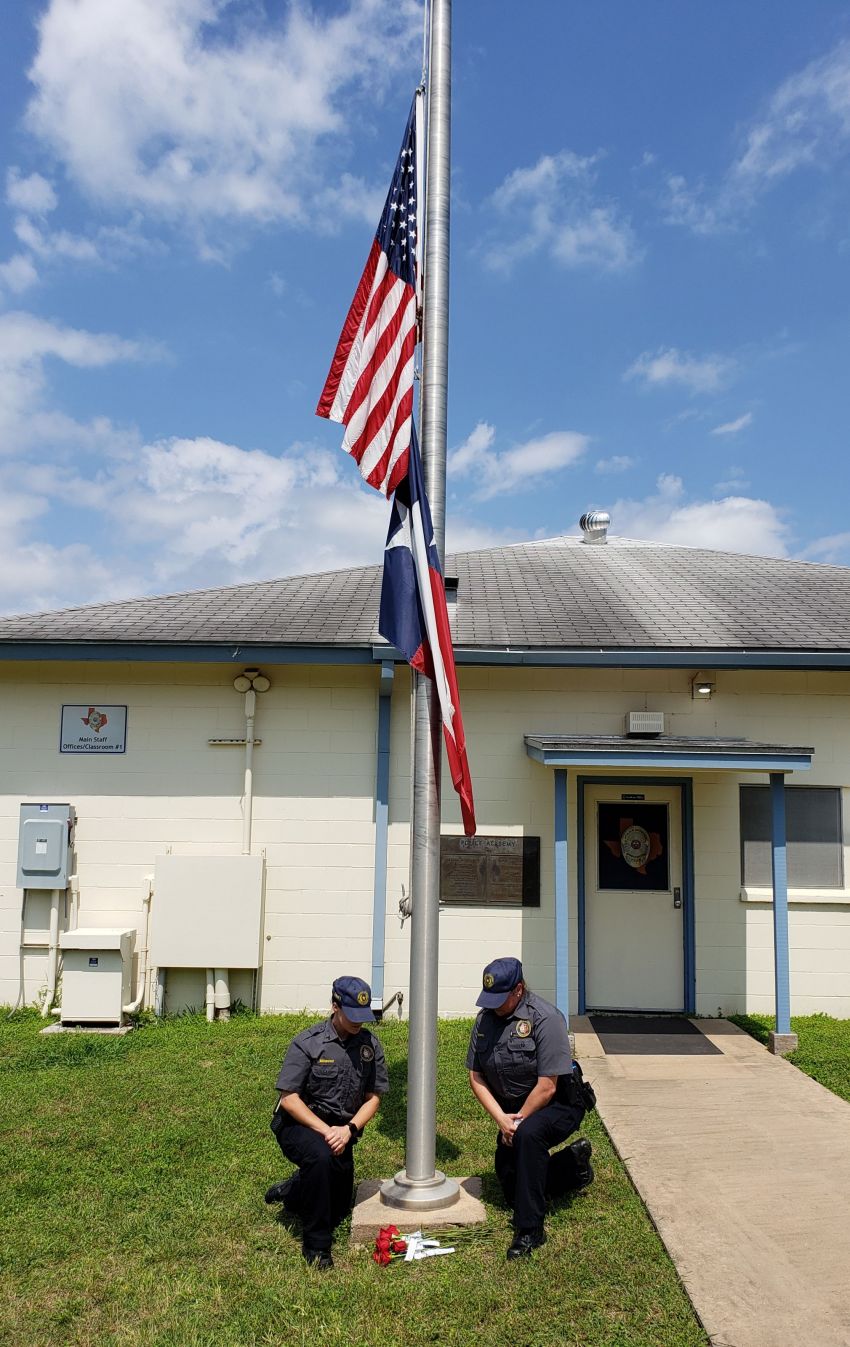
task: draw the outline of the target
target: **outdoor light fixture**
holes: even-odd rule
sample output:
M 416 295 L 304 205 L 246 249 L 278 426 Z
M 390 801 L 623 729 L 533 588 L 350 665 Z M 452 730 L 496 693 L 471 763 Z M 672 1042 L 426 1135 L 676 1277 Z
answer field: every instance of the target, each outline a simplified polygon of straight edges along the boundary
M 691 687 L 692 699 L 697 700 L 705 700 L 710 699 L 716 689 L 715 675 L 710 673 L 698 672 L 691 680 Z
M 266 691 L 271 687 L 270 680 L 257 668 L 248 668 L 235 678 L 233 685 L 238 692 L 243 693 L 253 690 L 261 693 Z

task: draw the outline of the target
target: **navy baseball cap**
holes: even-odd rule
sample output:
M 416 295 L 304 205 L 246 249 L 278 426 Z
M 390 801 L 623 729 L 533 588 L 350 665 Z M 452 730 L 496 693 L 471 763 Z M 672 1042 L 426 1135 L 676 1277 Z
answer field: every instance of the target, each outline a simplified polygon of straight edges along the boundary
M 374 1015 L 371 1008 L 371 989 L 365 981 L 355 976 L 343 976 L 335 980 L 332 987 L 332 1001 L 350 1021 L 358 1024 L 374 1020 Z
M 477 1006 L 487 1009 L 495 1009 L 501 1006 L 517 984 L 524 980 L 522 965 L 518 959 L 508 957 L 494 960 L 483 971 L 483 989 L 476 1001 Z

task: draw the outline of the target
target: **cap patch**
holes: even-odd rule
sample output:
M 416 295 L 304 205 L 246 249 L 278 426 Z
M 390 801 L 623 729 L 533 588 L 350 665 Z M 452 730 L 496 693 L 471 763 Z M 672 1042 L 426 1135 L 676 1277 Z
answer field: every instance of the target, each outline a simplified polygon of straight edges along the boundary
M 369 1002 L 369 995 L 364 989 L 357 993 L 357 1003 L 361 1006 L 366 1006 Z
M 483 975 L 483 985 L 485 989 L 490 990 L 494 986 L 495 978 L 493 974 L 488 972 Z
M 522 1020 L 517 1023 L 516 1032 L 517 1036 L 521 1038 L 525 1038 L 529 1037 L 532 1031 L 532 1026 L 529 1020 Z

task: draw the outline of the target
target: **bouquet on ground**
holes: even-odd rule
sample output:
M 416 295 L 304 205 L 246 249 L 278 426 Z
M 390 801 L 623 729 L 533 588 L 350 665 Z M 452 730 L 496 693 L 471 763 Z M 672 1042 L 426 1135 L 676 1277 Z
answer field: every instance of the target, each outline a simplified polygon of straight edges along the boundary
M 380 1229 L 375 1242 L 375 1248 L 371 1258 L 380 1265 L 385 1266 L 394 1260 L 403 1259 L 407 1252 L 408 1246 L 407 1241 L 401 1238 L 398 1228 L 393 1224 Z
M 455 1253 L 459 1244 L 469 1248 L 487 1241 L 487 1231 L 482 1228 L 452 1231 L 450 1244 L 444 1247 L 439 1239 L 427 1237 L 420 1229 L 402 1237 L 395 1224 L 379 1229 L 372 1258 L 379 1265 L 386 1266 L 391 1262 L 400 1260 L 408 1263 L 431 1257 Z

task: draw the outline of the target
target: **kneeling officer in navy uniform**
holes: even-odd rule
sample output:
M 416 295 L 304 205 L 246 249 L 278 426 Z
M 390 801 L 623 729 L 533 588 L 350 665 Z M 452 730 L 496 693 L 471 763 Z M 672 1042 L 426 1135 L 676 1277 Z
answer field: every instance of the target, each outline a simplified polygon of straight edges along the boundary
M 381 1043 L 363 1024 L 373 1019 L 370 988 L 364 980 L 349 975 L 333 981 L 331 1017 L 296 1035 L 288 1049 L 275 1085 L 281 1096 L 271 1125 L 283 1154 L 299 1167 L 296 1176 L 267 1190 L 266 1203 L 282 1202 L 286 1210 L 301 1217 L 304 1259 L 323 1270 L 334 1266 L 330 1250 L 333 1230 L 351 1209 L 353 1194 L 353 1148 L 367 1123 L 372 1119 L 390 1085 Z
M 593 1179 L 590 1142 L 582 1138 L 550 1157 L 549 1151 L 576 1131 L 596 1097 L 572 1057 L 566 1021 L 560 1010 L 526 988 L 521 962 L 514 958 L 500 958 L 488 965 L 483 974 L 483 990 L 475 1002 L 482 1010 L 474 1025 L 467 1060 L 472 1092 L 500 1128 L 494 1165 L 507 1202 L 514 1210 L 515 1237 L 506 1255 L 510 1260 L 526 1256 L 545 1242 L 544 1219 L 547 1199 L 586 1187 Z

